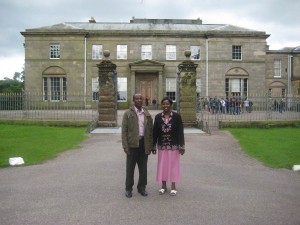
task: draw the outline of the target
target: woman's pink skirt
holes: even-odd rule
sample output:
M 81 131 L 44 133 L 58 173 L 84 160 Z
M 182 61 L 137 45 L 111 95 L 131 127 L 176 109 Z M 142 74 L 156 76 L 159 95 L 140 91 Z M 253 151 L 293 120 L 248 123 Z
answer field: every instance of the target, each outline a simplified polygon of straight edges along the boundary
M 160 183 L 163 181 L 170 182 L 178 182 L 181 180 L 180 167 L 180 154 L 178 150 L 158 150 L 158 157 L 157 172 L 156 181 Z

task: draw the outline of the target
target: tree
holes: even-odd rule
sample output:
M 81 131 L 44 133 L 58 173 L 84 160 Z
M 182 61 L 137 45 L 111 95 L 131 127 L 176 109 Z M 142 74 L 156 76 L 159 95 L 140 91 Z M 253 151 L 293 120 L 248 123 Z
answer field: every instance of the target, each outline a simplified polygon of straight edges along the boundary
M 17 80 L 23 82 L 24 80 L 24 71 L 20 72 L 15 72 L 13 78 L 13 80 Z
M 15 72 L 13 79 L 5 78 L 3 79 L 5 80 L 0 80 L 0 93 L 15 93 L 20 92 L 23 90 L 24 86 L 24 70 L 21 72 Z

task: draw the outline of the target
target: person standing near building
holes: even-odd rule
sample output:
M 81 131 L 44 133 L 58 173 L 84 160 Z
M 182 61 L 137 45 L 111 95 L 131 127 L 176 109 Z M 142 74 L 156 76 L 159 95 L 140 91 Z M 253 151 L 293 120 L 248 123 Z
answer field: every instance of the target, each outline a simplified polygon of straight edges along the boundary
M 168 97 L 162 99 L 161 103 L 163 111 L 155 116 L 153 131 L 153 148 L 152 152 L 154 155 L 158 151 L 157 173 L 156 177 L 156 181 L 162 184 L 162 188 L 159 190 L 159 194 L 164 194 L 167 190 L 167 182 L 171 182 L 171 188 L 170 195 L 175 196 L 177 192 L 175 184 L 181 180 L 180 163 L 180 153 L 182 156 L 185 152 L 185 145 L 184 132 L 182 120 L 180 114 L 175 112 L 171 111 L 173 101 Z
M 156 99 L 153 99 L 152 102 L 152 109 L 155 110 L 157 109 L 157 103 Z
M 221 112 L 224 114 L 226 114 L 226 103 L 224 99 L 225 98 L 221 98 L 220 105 L 221 103 Z
M 247 97 L 244 101 L 244 106 L 246 111 L 249 113 L 250 109 L 248 108 L 250 107 L 248 98 Z
M 138 182 L 137 187 L 138 192 L 143 196 L 147 196 L 148 194 L 146 190 L 147 180 L 147 168 L 148 156 L 151 152 L 153 145 L 153 120 L 148 110 L 142 107 L 143 102 L 143 98 L 141 94 L 133 94 L 133 100 L 134 106 L 128 109 L 124 114 L 122 122 L 122 146 L 126 155 L 126 172 L 125 191 L 125 195 L 128 199 L 132 197 L 132 193 L 134 182 L 134 172 L 136 164 L 138 165 L 139 174 L 139 178 Z

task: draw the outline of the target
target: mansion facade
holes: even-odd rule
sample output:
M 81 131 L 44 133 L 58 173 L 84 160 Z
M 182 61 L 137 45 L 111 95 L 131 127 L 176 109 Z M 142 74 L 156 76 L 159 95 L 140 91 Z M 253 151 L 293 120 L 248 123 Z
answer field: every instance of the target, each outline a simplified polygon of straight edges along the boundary
M 42 100 L 47 102 L 68 101 L 74 93 L 86 96 L 84 106 L 88 107 L 98 101 L 98 65 L 104 58 L 103 53 L 106 49 L 110 51 L 110 59 L 117 67 L 118 102 L 119 108 L 126 108 L 130 105 L 134 92 L 142 93 L 151 103 L 153 99 L 159 101 L 165 96 L 170 96 L 176 103 L 177 97 L 177 81 L 178 65 L 186 59 L 184 52 L 189 49 L 191 53 L 190 59 L 197 65 L 197 95 L 202 97 L 215 96 L 225 97 L 236 96 L 243 98 L 256 94 L 264 94 L 268 92 L 274 95 L 283 96 L 300 94 L 300 48 L 288 48 L 276 51 L 268 50 L 267 39 L 269 35 L 262 31 L 253 30 L 226 24 L 203 24 L 201 19 L 192 20 L 172 19 L 138 19 L 134 18 L 128 23 L 99 23 L 92 18 L 87 22 L 68 22 L 40 28 L 28 29 L 21 33 L 25 38 L 25 91 L 42 93 Z

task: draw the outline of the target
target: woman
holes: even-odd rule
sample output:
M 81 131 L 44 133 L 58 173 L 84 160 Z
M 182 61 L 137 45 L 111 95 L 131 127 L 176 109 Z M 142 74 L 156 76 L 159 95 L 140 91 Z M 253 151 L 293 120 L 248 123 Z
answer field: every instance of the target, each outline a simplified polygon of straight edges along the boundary
M 156 155 L 156 148 L 158 151 L 158 158 L 157 169 L 156 182 L 162 183 L 162 187 L 159 191 L 159 194 L 164 194 L 167 190 L 167 182 L 171 182 L 171 188 L 170 195 L 174 197 L 177 193 L 175 183 L 180 181 L 181 177 L 180 170 L 180 154 L 183 155 L 185 151 L 185 145 L 183 127 L 181 116 L 178 113 L 171 111 L 172 106 L 173 102 L 169 97 L 164 97 L 161 102 L 163 112 L 156 115 L 155 118 L 153 130 L 153 148 L 152 153 Z

